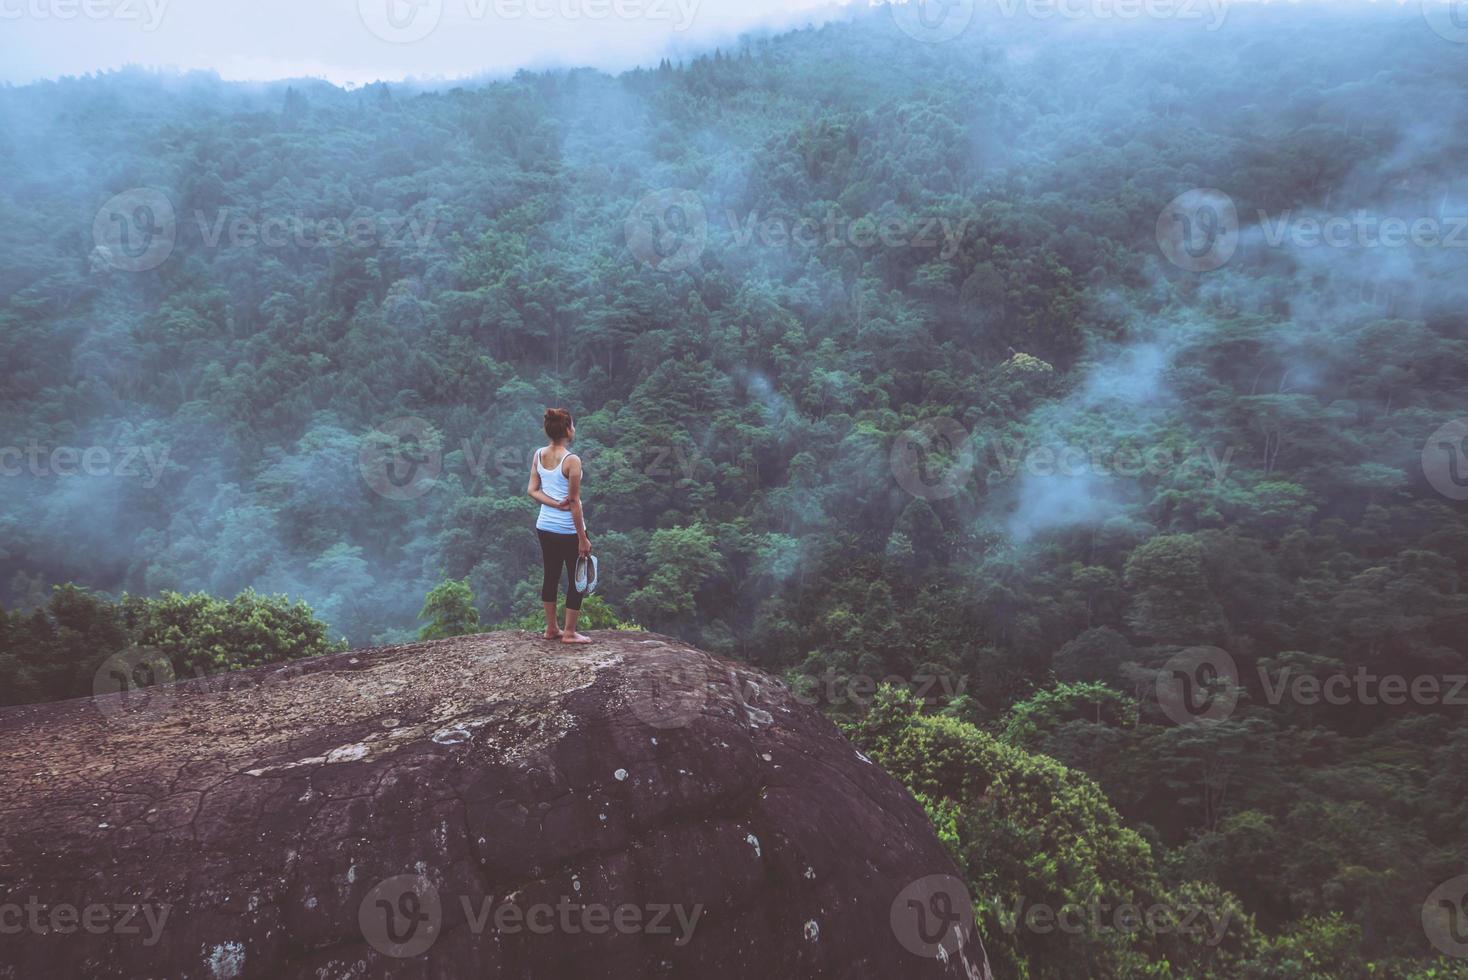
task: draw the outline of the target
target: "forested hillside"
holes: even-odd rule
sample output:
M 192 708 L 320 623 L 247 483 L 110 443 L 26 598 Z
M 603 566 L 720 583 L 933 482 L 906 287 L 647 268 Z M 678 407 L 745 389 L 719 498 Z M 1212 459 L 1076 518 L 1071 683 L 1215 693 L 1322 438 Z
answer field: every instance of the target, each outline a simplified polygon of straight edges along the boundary
M 1423 932 L 1423 902 L 1438 884 L 1468 871 L 1468 694 L 1451 680 L 1468 672 L 1468 443 L 1468 249 L 1468 45 L 1447 43 L 1414 11 L 1231 10 L 1226 24 L 984 21 L 947 44 L 916 41 L 880 11 L 624 75 L 563 71 L 455 87 L 240 84 L 129 72 L 0 90 L 0 446 L 0 600 L 5 608 L 0 701 L 86 694 L 103 649 L 76 642 L 76 595 L 48 609 L 52 586 L 70 582 L 110 595 L 280 593 L 306 602 L 332 629 L 312 649 L 413 637 L 425 593 L 446 579 L 468 579 L 485 624 L 535 611 L 540 567 L 525 484 L 545 405 L 576 412 L 590 529 L 616 615 L 787 675 L 854 719 L 870 678 L 932 679 L 936 734 L 996 766 L 1042 766 L 1050 756 L 1100 784 L 1075 826 L 1122 821 L 1064 888 L 1233 896 L 1275 946 L 1214 967 L 1227 974 L 1283 976 L 1457 976 Z M 1195 647 L 1224 652 L 1237 670 L 1224 717 L 1184 726 L 1157 696 L 1157 670 Z M 1144 975 L 1173 950 L 1007 943 L 1015 976 Z M 892 705 L 866 736 L 899 776 L 931 779 L 929 801 L 959 848 L 968 818 L 940 801 L 943 780 L 904 756 Z M 1310 699 L 1301 681 L 1350 680 L 1343 697 Z M 1020 810 L 971 825 L 1020 833 L 1032 818 Z M 1409 685 L 1404 699 L 1380 696 L 1385 675 Z M 977 789 L 951 806 L 990 806 Z

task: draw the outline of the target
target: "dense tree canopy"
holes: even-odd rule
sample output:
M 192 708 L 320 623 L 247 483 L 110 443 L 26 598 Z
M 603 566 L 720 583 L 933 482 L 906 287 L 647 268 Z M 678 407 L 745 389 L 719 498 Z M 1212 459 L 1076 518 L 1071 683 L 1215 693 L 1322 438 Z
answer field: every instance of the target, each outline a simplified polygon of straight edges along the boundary
M 951 833 L 981 895 L 998 898 L 1023 873 L 1063 897 L 1079 889 L 1206 895 L 1240 904 L 1257 933 L 1227 955 L 1098 940 L 1054 955 L 1022 934 L 995 947 L 1039 978 L 1083 962 L 1100 975 L 1138 975 L 1169 955 L 1227 975 L 1364 976 L 1368 959 L 1393 975 L 1447 976 L 1419 921 L 1432 888 L 1468 868 L 1468 731 L 1450 679 L 1468 672 L 1468 504 L 1455 429 L 1468 379 L 1468 320 L 1461 251 L 1467 61 L 1410 10 L 1230 9 L 1227 26 L 984 21 L 950 44 L 918 44 L 880 11 L 618 76 L 561 70 L 463 86 L 243 84 L 129 71 L 0 90 L 0 363 L 0 451 L 0 681 L 8 702 L 86 694 L 100 659 L 145 639 L 199 670 L 415 637 L 424 611 L 430 636 L 535 616 L 540 569 L 525 482 L 545 405 L 576 412 L 591 535 L 606 572 L 589 626 L 641 624 L 783 673 L 856 723 L 877 679 L 938 680 L 915 735 L 871 734 Z M 1212 270 L 1166 250 L 1169 202 L 1199 187 L 1226 192 L 1238 216 L 1237 250 Z M 1203 647 L 1231 657 L 1228 717 L 1182 725 L 1158 702 L 1159 680 Z M 1310 244 L 1309 223 L 1359 215 L 1441 225 L 1438 245 Z M 1443 681 L 1438 697 L 1375 698 L 1386 677 Z M 1011 774 L 1015 795 L 985 803 L 977 782 Z M 249 590 L 307 601 L 324 625 Z M 1094 838 L 1095 855 L 1064 851 L 1070 826 Z M 1012 868 L 1030 847 L 1052 855 L 1054 868 Z M 903 746 L 931 739 L 958 770 Z

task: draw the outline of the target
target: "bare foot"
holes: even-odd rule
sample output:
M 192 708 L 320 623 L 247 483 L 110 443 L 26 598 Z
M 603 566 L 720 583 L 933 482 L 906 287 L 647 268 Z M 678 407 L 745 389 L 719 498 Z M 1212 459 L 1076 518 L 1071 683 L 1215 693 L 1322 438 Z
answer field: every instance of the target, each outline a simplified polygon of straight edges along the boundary
M 543 638 L 547 640 L 557 640 L 561 639 L 563 635 L 561 631 L 557 630 L 555 631 L 548 631 L 543 634 Z
M 571 633 L 561 635 L 560 642 L 568 644 L 589 644 L 593 641 L 590 638 L 578 633 Z

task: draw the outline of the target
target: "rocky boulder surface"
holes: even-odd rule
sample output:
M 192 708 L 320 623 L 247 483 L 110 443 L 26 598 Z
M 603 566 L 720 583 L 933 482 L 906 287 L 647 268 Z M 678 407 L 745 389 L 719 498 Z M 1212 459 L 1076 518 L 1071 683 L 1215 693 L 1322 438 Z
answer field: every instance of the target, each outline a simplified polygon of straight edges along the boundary
M 902 786 L 857 752 L 828 720 L 767 675 L 651 633 L 597 633 L 592 647 L 567 647 L 524 634 L 499 633 L 349 653 L 170 685 L 0 711 L 0 977 L 319 978 L 414 977 L 989 978 L 989 970 L 957 872 L 918 806 Z M 124 661 L 110 672 L 126 679 L 141 663 Z

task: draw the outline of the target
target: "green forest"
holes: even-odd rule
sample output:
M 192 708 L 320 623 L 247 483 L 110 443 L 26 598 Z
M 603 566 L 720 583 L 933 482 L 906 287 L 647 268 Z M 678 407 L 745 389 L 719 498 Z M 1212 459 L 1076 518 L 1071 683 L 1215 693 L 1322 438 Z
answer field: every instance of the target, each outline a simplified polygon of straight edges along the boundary
M 450 84 L 239 83 L 136 69 L 0 89 L 0 705 L 90 695 L 99 664 L 130 647 L 162 648 L 180 677 L 321 653 L 536 622 L 541 565 L 525 483 L 547 405 L 575 412 L 588 528 L 604 571 L 587 626 L 654 629 L 785 677 L 920 798 L 968 877 L 996 977 L 1468 978 L 1424 926 L 1424 901 L 1468 866 L 1468 463 L 1468 46 L 1447 43 L 1416 9 L 1231 8 L 1226 25 L 986 21 L 952 43 L 922 44 L 877 10 L 618 75 L 567 69 Z M 1018 902 L 1199 908 L 1227 920 L 1221 936 L 1098 926 L 1048 934 L 1015 921 Z M 1233 667 L 1203 677 L 1219 716 L 1181 722 L 1159 679 L 1200 651 Z M 1168 247 L 1180 197 L 1201 188 L 1210 204 L 1183 213 L 1185 249 Z M 1386 219 L 1441 233 L 1392 245 Z M 1348 219 L 1349 241 L 1311 233 Z

